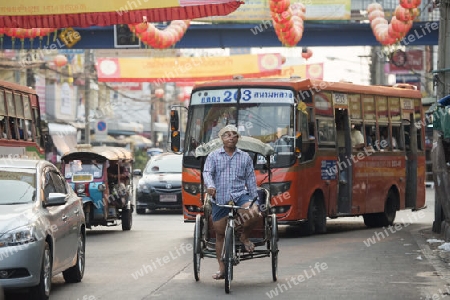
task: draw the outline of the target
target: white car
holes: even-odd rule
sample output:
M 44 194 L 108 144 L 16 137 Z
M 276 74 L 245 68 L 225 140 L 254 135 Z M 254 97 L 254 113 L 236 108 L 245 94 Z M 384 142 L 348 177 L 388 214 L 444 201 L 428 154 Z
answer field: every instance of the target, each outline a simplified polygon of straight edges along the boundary
M 50 294 L 52 277 L 62 272 L 66 282 L 80 282 L 83 278 L 85 267 L 85 222 L 81 200 L 68 185 L 58 169 L 52 164 L 43 160 L 29 160 L 0 158 L 0 285 L 5 291 L 28 288 L 32 299 L 48 299 Z

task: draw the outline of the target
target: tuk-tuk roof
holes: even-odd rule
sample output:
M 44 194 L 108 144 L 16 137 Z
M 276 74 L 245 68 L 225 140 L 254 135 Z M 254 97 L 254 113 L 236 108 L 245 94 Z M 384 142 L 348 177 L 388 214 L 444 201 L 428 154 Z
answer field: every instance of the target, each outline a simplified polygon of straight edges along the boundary
M 71 151 L 64 154 L 60 160 L 73 159 L 94 158 L 95 156 L 99 156 L 103 157 L 108 160 L 117 161 L 119 160 L 124 161 L 133 161 L 134 159 L 132 152 L 122 147 L 100 146 L 81 145 L 77 145 L 77 150 Z
M 260 141 L 260 140 L 251 137 L 245 136 L 240 136 L 236 147 L 242 150 L 254 152 L 260 154 L 264 156 L 270 155 L 274 153 L 273 147 Z M 195 151 L 195 156 L 197 157 L 206 156 L 213 151 L 223 146 L 223 142 L 219 137 L 205 144 L 198 146 Z

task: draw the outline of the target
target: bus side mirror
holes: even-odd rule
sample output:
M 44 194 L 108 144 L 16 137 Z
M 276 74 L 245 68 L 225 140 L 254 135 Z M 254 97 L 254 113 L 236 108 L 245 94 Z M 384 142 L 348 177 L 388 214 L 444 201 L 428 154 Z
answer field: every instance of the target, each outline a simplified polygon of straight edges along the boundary
M 180 150 L 180 132 L 176 130 L 177 131 L 171 131 L 171 150 L 174 152 L 179 152 Z
M 294 148 L 295 154 L 299 157 L 301 157 L 302 153 L 302 138 L 301 134 L 297 134 L 295 141 L 295 150 Z
M 174 109 L 172 109 L 170 113 L 170 120 L 171 132 L 180 130 L 179 129 L 179 118 L 178 111 Z

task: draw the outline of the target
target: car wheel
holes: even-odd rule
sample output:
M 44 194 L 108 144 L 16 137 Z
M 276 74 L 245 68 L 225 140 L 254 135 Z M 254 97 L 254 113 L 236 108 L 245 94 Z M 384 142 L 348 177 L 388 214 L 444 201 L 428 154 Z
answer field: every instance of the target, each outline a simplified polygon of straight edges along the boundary
M 66 283 L 76 283 L 81 282 L 82 279 L 84 274 L 85 266 L 85 238 L 84 234 L 80 234 L 78 240 L 77 257 L 76 264 L 70 268 L 64 271 L 63 272 L 63 276 Z
M 123 231 L 127 231 L 131 229 L 132 225 L 132 210 L 130 209 L 122 209 L 121 219 L 122 221 L 122 229 Z
M 145 214 L 146 210 L 145 208 L 137 208 L 136 211 L 137 214 Z
M 30 293 L 31 299 L 36 300 L 45 300 L 49 299 L 51 289 L 52 271 L 52 254 L 48 242 L 45 242 L 44 250 L 42 260 L 40 276 L 40 281 L 38 285 L 30 289 Z

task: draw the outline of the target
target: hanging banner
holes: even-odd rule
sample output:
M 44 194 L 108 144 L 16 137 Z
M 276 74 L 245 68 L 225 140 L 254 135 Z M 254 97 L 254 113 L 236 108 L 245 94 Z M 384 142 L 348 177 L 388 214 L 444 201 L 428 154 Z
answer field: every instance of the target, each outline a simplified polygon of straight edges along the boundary
M 351 0 L 315 0 L 313 1 L 298 1 L 299 3 L 303 3 L 306 8 L 306 20 L 351 20 Z M 236 22 L 259 23 L 262 21 L 271 20 L 270 5 L 270 1 L 264 0 L 254 0 L 250 1 L 246 1 L 245 5 L 241 5 L 236 11 L 226 16 L 215 16 L 200 19 L 203 21 L 224 22 Z M 292 0 L 291 4 L 295 2 Z
M 244 2 L 233 0 L 204 0 L 200 1 L 190 0 L 167 0 L 137 1 L 121 0 L 99 1 L 77 0 L 60 0 L 51 2 L 47 0 L 23 0 L 19 1 L 0 1 L 0 28 L 58 28 L 77 27 L 106 26 L 116 24 L 125 24 L 142 22 L 144 15 L 149 22 L 158 22 L 199 18 L 210 16 L 224 16 L 234 11 Z
M 230 79 L 237 75 L 241 75 L 245 77 L 262 77 L 281 74 L 282 56 L 276 53 L 272 54 L 244 55 L 238 55 L 223 57 L 181 57 L 175 58 L 171 57 L 167 58 L 101 58 L 97 60 L 97 66 L 98 80 L 101 82 L 124 82 L 129 81 L 162 83 L 169 82 L 192 81 L 204 81 L 224 79 Z

